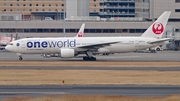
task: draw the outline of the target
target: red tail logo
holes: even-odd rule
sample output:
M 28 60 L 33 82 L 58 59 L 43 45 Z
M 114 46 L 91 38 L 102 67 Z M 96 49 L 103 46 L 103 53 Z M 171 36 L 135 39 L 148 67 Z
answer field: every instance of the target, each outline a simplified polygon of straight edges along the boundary
M 152 31 L 156 34 L 160 34 L 164 31 L 164 27 L 162 23 L 154 23 L 152 27 Z
M 78 37 L 82 37 L 82 32 L 79 32 L 78 35 Z

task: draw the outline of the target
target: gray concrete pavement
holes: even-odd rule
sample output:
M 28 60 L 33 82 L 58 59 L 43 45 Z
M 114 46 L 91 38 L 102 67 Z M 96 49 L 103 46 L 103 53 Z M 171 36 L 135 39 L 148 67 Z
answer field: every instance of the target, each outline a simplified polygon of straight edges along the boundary
M 27 96 L 41 96 L 48 95 L 67 94 L 72 94 L 77 95 L 75 94 L 87 95 L 91 94 L 92 95 L 115 95 L 134 96 L 142 97 L 149 96 L 162 96 L 174 94 L 180 94 L 180 86 L 119 86 L 111 85 L 105 86 L 91 85 L 89 86 L 0 86 L 0 99 L 8 97 Z
M 155 71 L 153 70 L 158 71 L 180 71 L 180 66 L 178 67 L 91 67 L 87 66 L 89 67 L 85 66 L 79 67 L 78 65 L 78 67 L 62 66 L 0 66 L 0 70 L 3 69 L 31 69 L 46 70 L 140 70 L 144 71 L 142 70 Z
M 117 86 L 113 85 L 105 86 L 99 86 L 95 85 L 93 86 L 0 86 L 0 99 L 8 97 L 27 96 L 38 96 L 62 94 L 84 94 L 103 95 L 101 94 L 110 95 L 116 95 L 135 96 L 143 97 L 146 96 L 162 96 L 174 94 L 180 94 L 180 86 Z M 180 61 L 180 51 L 160 51 L 162 52 L 152 53 L 125 53 L 106 56 L 95 56 L 97 57 L 97 61 L 136 61 L 140 62 L 147 61 Z M 176 67 L 158 68 L 153 67 L 145 68 L 138 67 L 134 68 L 134 67 L 129 68 L 121 67 L 110 67 L 112 68 L 104 67 L 65 67 L 61 66 L 49 67 L 43 67 L 39 66 L 35 67 L 28 66 L 22 67 L 18 67 L 9 66 L 5 67 L 0 67 L 0 69 L 57 69 L 72 70 L 76 69 L 81 70 L 148 70 L 169 71 L 180 71 L 180 68 Z M 44 58 L 39 55 L 41 54 L 37 54 L 35 55 L 23 55 L 24 59 L 24 61 L 32 61 L 30 60 L 39 61 L 82 61 L 82 59 L 72 58 L 68 59 L 54 58 Z M 18 60 L 18 56 L 14 53 L 4 51 L 0 51 L 0 61 L 7 60 Z
M 123 53 L 117 54 L 106 56 L 101 56 L 97 55 L 96 57 L 98 62 L 99 61 L 180 61 L 180 51 L 160 51 L 156 53 Z M 82 61 L 82 58 L 73 58 L 65 59 L 53 57 L 54 58 L 44 58 L 40 56 L 42 55 L 38 54 L 23 54 L 24 61 L 29 61 L 33 60 L 38 61 Z M 18 60 L 18 55 L 17 57 L 16 53 L 13 53 L 5 51 L 0 51 L 0 61 L 3 60 Z

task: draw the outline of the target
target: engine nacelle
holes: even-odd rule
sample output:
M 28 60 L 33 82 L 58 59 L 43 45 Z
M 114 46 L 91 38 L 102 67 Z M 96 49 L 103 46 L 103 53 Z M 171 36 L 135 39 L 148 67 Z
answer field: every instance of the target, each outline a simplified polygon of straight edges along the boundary
M 73 49 L 61 49 L 60 52 L 62 58 L 71 58 L 75 56 L 75 50 Z

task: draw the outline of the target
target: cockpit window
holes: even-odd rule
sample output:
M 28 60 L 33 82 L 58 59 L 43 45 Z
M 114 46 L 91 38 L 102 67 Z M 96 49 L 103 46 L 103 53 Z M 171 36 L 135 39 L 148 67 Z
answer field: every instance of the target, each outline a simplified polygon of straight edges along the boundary
M 13 43 L 9 43 L 8 45 L 13 45 Z

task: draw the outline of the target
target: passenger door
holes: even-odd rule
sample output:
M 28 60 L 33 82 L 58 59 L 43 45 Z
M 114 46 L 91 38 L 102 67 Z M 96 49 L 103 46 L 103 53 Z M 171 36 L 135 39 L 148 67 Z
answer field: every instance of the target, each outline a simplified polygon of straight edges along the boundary
M 27 48 L 25 47 L 26 41 L 22 40 L 20 43 L 21 44 L 21 48 Z

